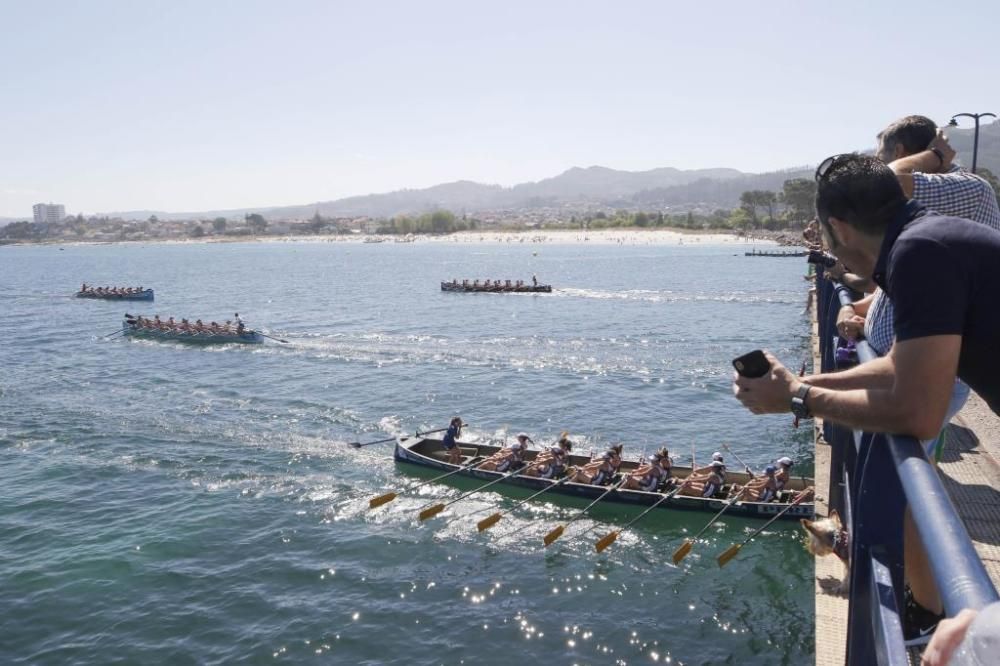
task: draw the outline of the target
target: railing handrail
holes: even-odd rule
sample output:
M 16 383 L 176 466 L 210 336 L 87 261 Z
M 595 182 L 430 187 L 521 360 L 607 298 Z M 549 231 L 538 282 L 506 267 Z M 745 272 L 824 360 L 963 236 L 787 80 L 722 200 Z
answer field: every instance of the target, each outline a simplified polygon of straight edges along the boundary
M 830 503 L 850 504 L 854 511 L 850 516 L 852 540 L 850 612 L 847 653 L 849 662 L 866 663 L 878 654 L 880 663 L 905 663 L 898 618 L 902 597 L 902 512 L 907 504 L 930 563 L 931 571 L 947 616 L 953 616 L 965 608 L 978 609 L 1000 599 L 934 467 L 928 462 L 921 443 L 911 436 L 854 432 L 831 423 L 823 424 L 834 449 L 833 461 L 843 461 L 839 469 L 831 465 Z M 835 325 L 836 304 L 853 303 L 855 293 L 843 285 L 827 283 L 818 269 L 816 302 L 823 372 L 832 371 L 837 335 Z M 855 346 L 860 363 L 878 358 L 865 340 L 858 340 Z M 871 488 L 871 478 L 879 479 L 879 488 Z M 848 453 L 836 447 L 853 443 Z M 838 486 L 846 481 L 847 488 L 843 494 Z M 884 502 L 873 496 L 884 492 Z M 893 583 L 886 594 L 886 581 Z

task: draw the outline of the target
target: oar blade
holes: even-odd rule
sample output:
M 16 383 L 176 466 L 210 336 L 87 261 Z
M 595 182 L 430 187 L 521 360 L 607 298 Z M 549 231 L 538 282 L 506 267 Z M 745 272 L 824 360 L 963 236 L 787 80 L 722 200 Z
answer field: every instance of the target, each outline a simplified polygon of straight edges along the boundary
M 393 501 L 397 497 L 397 493 L 393 492 L 390 492 L 371 499 L 369 503 L 369 508 L 373 509 Z
M 740 544 L 734 544 L 721 554 L 717 559 L 720 568 L 724 567 L 728 562 L 734 558 L 742 547 Z
M 600 553 L 616 541 L 620 531 L 615 530 L 607 534 L 595 543 L 595 548 L 596 552 Z
M 477 525 L 478 531 L 480 532 L 484 531 L 497 523 L 502 518 L 502 514 L 498 512 L 491 515 L 478 522 Z
M 691 540 L 687 540 L 673 553 L 672 558 L 675 565 L 680 563 L 690 552 L 692 550 L 693 544 Z
M 562 535 L 565 529 L 562 524 L 545 535 L 544 540 L 544 546 L 547 547 L 550 545 Z
M 419 520 L 424 521 L 436 515 L 442 511 L 446 506 L 442 503 L 438 503 L 421 511 L 419 515 Z
M 359 442 L 349 442 L 348 445 L 355 448 L 361 448 L 361 443 Z

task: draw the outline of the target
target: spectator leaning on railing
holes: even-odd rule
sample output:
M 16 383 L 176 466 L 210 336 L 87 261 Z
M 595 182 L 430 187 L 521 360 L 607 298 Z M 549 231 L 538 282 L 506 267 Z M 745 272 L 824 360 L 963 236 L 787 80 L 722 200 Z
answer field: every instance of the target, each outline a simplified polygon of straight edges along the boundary
M 877 154 L 896 175 L 905 194 L 938 214 L 969 219 L 1000 231 L 1000 209 L 993 189 L 985 180 L 951 163 L 956 155 L 944 135 L 928 117 L 913 115 L 896 121 L 879 133 Z M 923 550 L 908 512 L 904 532 L 904 545 L 906 579 L 909 584 L 906 612 L 914 634 L 908 638 L 912 641 L 926 640 L 928 630 L 936 625 L 941 613 L 941 603 Z M 850 340 L 863 334 L 874 352 L 883 357 L 891 349 L 894 339 L 892 302 L 881 288 L 875 287 L 874 293 L 840 309 L 837 319 L 837 332 Z M 942 429 L 962 407 L 969 396 L 969 386 L 956 379 L 942 425 Z M 838 265 L 827 271 L 828 275 L 858 290 L 871 290 L 870 280 L 846 272 Z M 944 438 L 943 429 L 934 437 L 922 441 L 930 460 L 939 460 Z
M 1000 414 L 1000 355 L 995 353 L 996 332 L 1000 329 L 1000 309 L 995 302 L 995 291 L 1000 282 L 1000 232 L 969 220 L 932 213 L 913 200 L 908 202 L 894 171 L 875 158 L 851 154 L 826 159 L 817 171 L 817 212 L 829 250 L 864 279 L 870 277 L 886 292 L 895 308 L 893 319 L 895 341 L 887 355 L 843 372 L 798 378 L 768 353 L 772 371 L 760 379 L 737 378 L 733 386 L 737 398 L 754 413 L 779 413 L 793 409 L 800 414 L 812 414 L 858 429 L 911 435 L 921 439 L 935 438 L 946 414 L 956 374 L 978 392 L 996 413 Z

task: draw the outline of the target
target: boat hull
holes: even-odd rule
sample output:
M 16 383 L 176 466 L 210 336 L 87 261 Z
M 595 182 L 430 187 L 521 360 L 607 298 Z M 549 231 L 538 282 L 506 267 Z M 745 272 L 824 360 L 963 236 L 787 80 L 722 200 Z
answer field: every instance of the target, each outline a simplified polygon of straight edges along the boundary
M 259 344 L 264 342 L 264 338 L 258 331 L 247 331 L 241 335 L 233 334 L 226 334 L 218 335 L 214 334 L 190 333 L 134 328 L 126 322 L 123 324 L 124 334 L 132 338 L 200 344 Z
M 133 294 L 96 294 L 89 292 L 76 292 L 76 298 L 119 301 L 154 301 L 154 289 L 148 289 L 141 292 Z
M 455 470 L 459 467 L 442 460 L 444 449 L 440 440 L 405 436 L 397 439 L 393 456 L 397 463 L 419 466 L 444 472 Z M 675 510 L 717 512 L 726 505 L 727 499 L 675 496 L 659 504 L 657 510 Z M 731 515 L 753 518 L 771 518 L 790 505 L 786 502 L 773 502 L 769 503 L 736 501 L 726 512 Z M 661 493 L 622 489 L 611 493 L 602 501 L 611 504 L 622 504 L 638 506 L 650 506 L 664 497 Z M 555 487 L 546 497 L 558 495 L 587 500 L 598 499 L 608 487 L 568 482 Z M 552 485 L 554 481 L 515 474 L 493 487 L 498 489 L 504 486 L 538 491 Z M 469 456 L 487 457 L 497 451 L 499 447 L 461 442 L 465 465 Z M 786 520 L 797 520 L 801 518 L 813 518 L 815 504 L 804 502 L 793 506 L 780 517 Z M 453 476 L 477 479 L 486 482 L 502 477 L 503 473 L 473 469 L 459 472 Z M 813 484 L 811 479 L 793 478 L 785 488 L 798 491 Z M 745 483 L 749 477 L 744 473 L 727 473 L 727 482 Z M 570 464 L 581 465 L 589 461 L 587 457 L 571 456 Z M 690 472 L 690 468 L 674 467 L 675 476 L 682 478 Z M 624 461 L 621 470 L 633 469 L 636 463 Z M 527 456 L 528 460 L 537 452 L 529 451 Z

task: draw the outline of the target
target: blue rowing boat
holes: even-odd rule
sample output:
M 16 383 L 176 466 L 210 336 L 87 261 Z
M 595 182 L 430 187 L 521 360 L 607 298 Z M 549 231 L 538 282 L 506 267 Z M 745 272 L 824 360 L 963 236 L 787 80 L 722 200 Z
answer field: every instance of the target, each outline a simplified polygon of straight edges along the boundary
M 105 292 L 99 293 L 89 289 L 86 291 L 79 291 L 74 295 L 78 298 L 84 298 L 105 300 L 126 301 L 154 301 L 154 289 L 146 289 L 138 292 L 130 293 L 109 293 Z
M 218 333 L 187 331 L 175 329 L 167 330 L 139 327 L 132 320 L 127 319 L 123 320 L 123 331 L 125 335 L 133 338 L 203 344 L 225 344 L 229 343 L 250 344 L 264 343 L 264 336 L 259 332 L 247 329 L 242 333 Z

